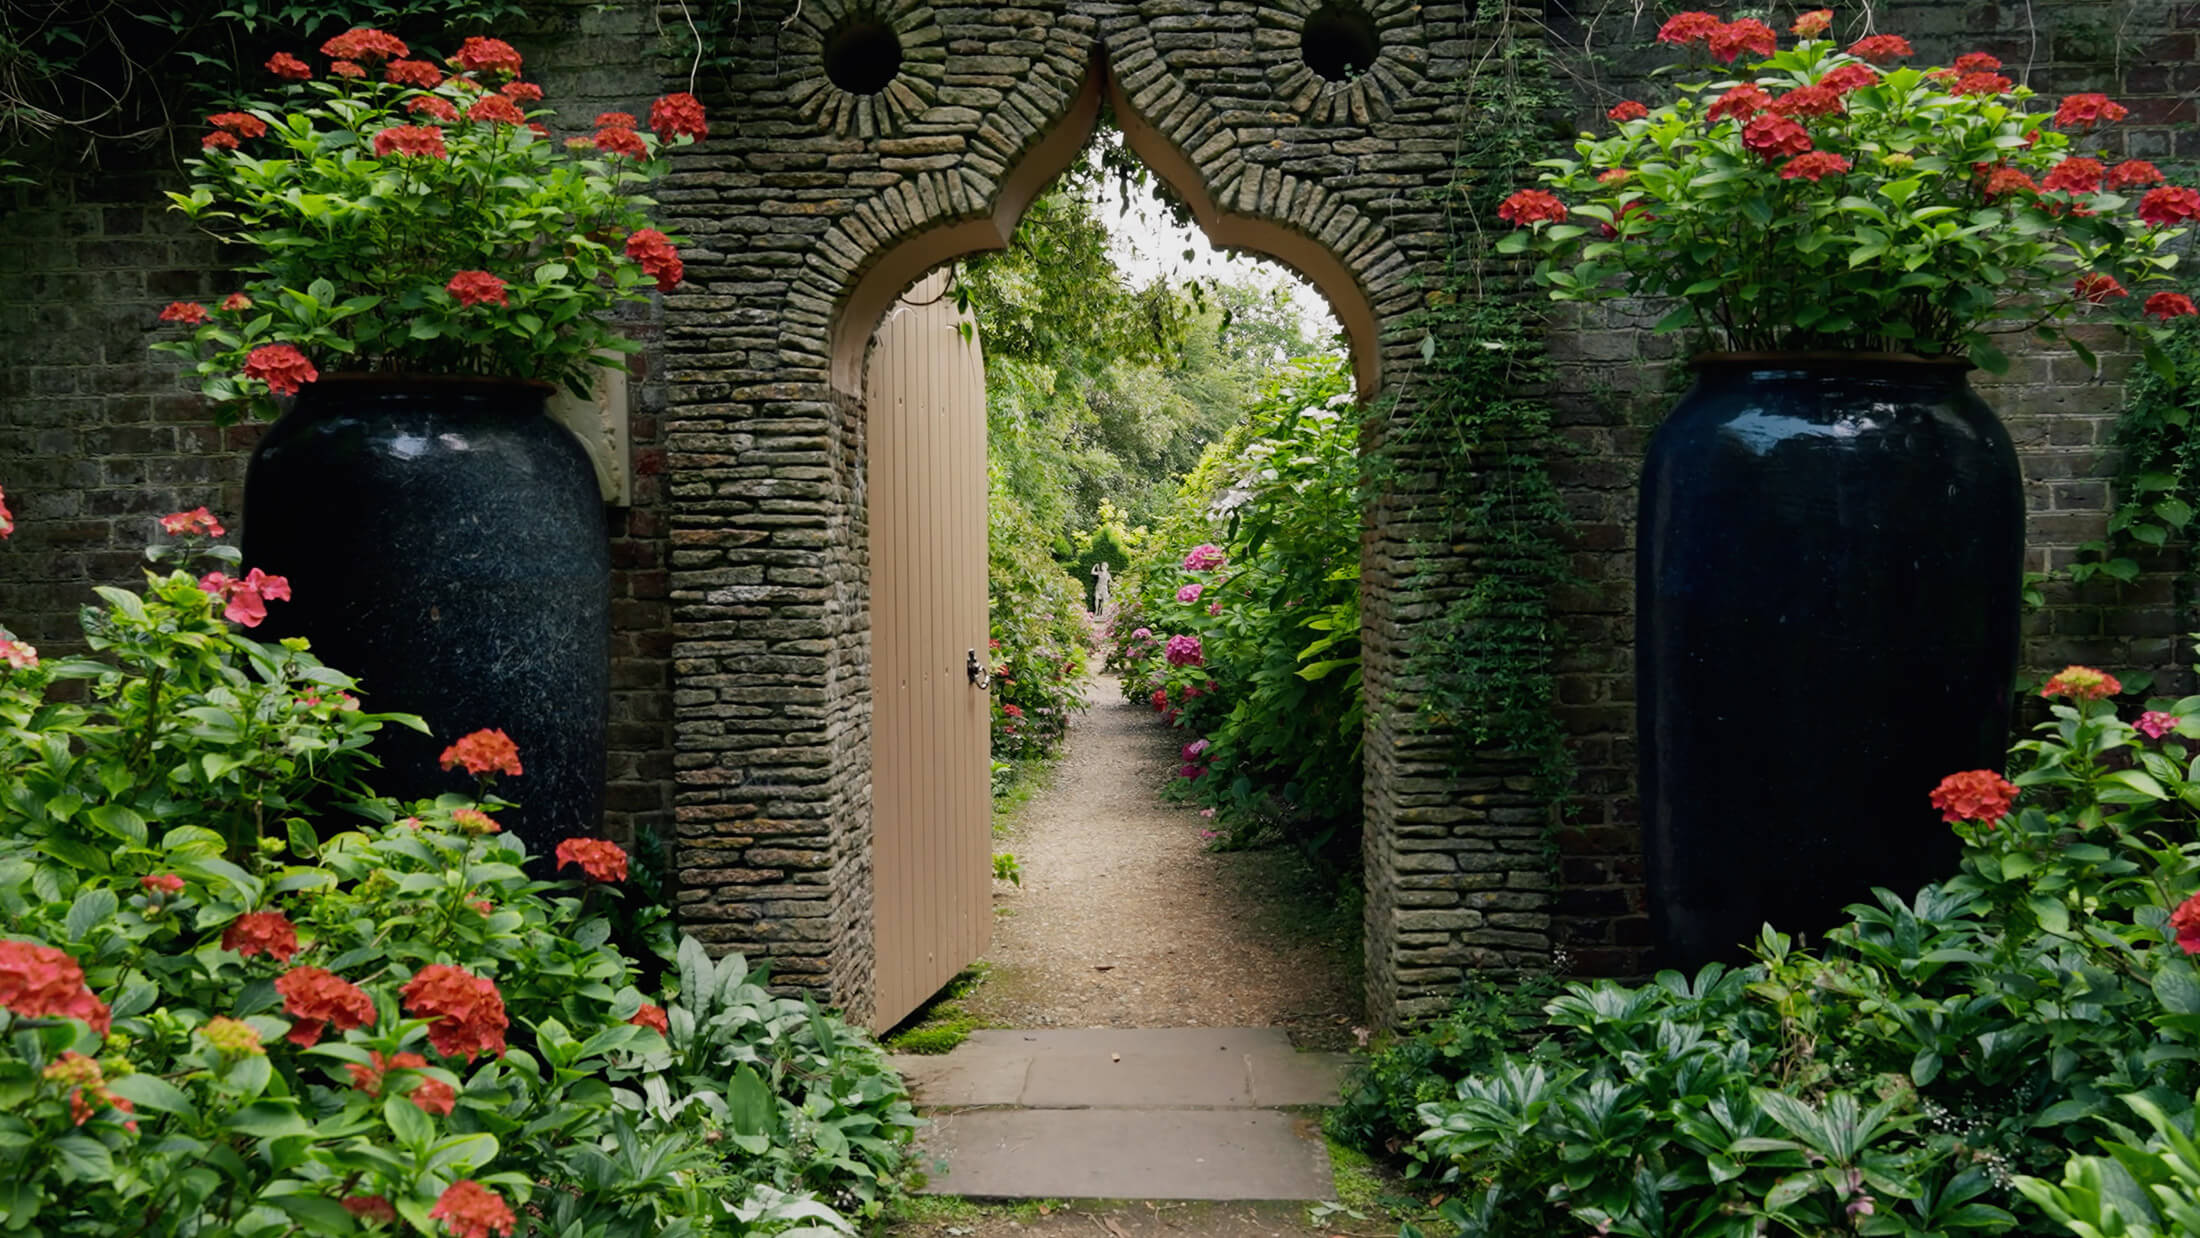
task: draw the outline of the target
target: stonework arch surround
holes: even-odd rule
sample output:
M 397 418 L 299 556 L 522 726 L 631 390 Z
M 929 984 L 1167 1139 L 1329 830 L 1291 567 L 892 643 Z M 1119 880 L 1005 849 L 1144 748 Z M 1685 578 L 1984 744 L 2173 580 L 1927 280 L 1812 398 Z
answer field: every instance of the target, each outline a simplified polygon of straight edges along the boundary
M 1392 418 L 1411 411 L 1421 344 L 1410 317 L 1445 252 L 1439 193 L 1448 180 L 1456 104 L 1433 83 L 1462 74 L 1488 44 L 1461 7 L 1366 0 L 1381 55 L 1349 81 L 1322 80 L 1300 61 L 1298 26 L 1314 3 L 1052 2 L 949 6 L 905 0 L 809 0 L 751 8 L 725 109 L 732 131 L 680 154 L 661 199 L 690 240 L 688 285 L 669 298 L 666 351 L 673 560 L 678 914 L 705 941 L 773 959 L 780 979 L 818 989 L 860 1016 L 870 1007 L 869 683 L 862 363 L 879 314 L 927 268 L 1005 242 L 1025 207 L 1088 141 L 1105 92 L 1133 150 L 1183 195 L 1217 243 L 1277 256 L 1313 279 L 1346 321 L 1362 395 L 1384 392 Z M 1369 725 L 1367 954 L 1371 1013 L 1386 1022 L 1441 1005 L 1467 969 L 1538 966 L 1548 955 L 1547 919 L 1538 926 L 1540 827 L 1517 820 L 1525 795 L 1469 788 L 1443 755 L 1449 744 L 1417 725 L 1400 655 L 1414 612 L 1400 591 L 1433 583 L 1413 494 L 1446 484 L 1407 465 L 1366 524 L 1362 568 Z M 860 19 L 889 26 L 904 41 L 903 69 L 884 90 L 859 96 L 823 79 L 817 57 L 838 22 Z

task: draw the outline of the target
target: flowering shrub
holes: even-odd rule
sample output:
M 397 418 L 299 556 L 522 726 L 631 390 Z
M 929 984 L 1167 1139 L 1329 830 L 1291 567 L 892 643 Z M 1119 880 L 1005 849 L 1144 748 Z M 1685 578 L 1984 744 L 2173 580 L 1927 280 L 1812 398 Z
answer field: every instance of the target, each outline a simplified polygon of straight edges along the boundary
M 188 358 L 218 416 L 271 408 L 270 396 L 293 395 L 325 371 L 386 371 L 543 379 L 586 391 L 602 352 L 635 350 L 604 316 L 613 304 L 677 286 L 685 272 L 671 238 L 649 226 L 640 187 L 657 175 L 663 148 L 708 136 L 707 122 L 692 95 L 667 95 L 652 107 L 646 132 L 625 112 L 599 115 L 591 132 L 558 140 L 544 123 L 541 88 L 518 79 L 521 57 L 500 39 L 472 38 L 441 64 L 385 33 L 360 28 L 327 41 L 321 70 L 285 52 L 267 62 L 281 98 L 209 117 L 190 192 L 170 195 L 185 216 L 251 251 L 242 288 L 211 307 L 180 301 L 161 313 L 161 320 L 195 329 L 188 338 L 155 345 Z
M 995 761 L 1010 762 L 1047 755 L 1059 748 L 1071 715 L 1087 706 L 1083 695 L 1092 635 L 1083 586 L 1068 575 L 1045 549 L 1046 542 L 1019 505 L 997 493 L 989 514 L 990 535 L 988 565 L 990 640 L 986 652 L 992 675 L 992 753 Z
M 2191 1147 L 2161 1132 L 2190 1129 L 2200 1056 L 2200 786 L 2191 776 L 2200 747 L 2200 697 L 2154 702 L 2134 725 L 2099 690 L 2114 678 L 2075 666 L 2051 680 L 2051 718 L 2014 746 L 2011 778 L 1993 770 L 1959 771 L 1918 795 L 1942 808 L 1965 845 L 1960 872 L 1906 900 L 1878 890 L 1813 954 L 1767 925 L 1748 969 L 1661 974 L 1651 985 L 1570 984 L 1533 1025 L 1483 1036 L 1474 1070 L 1399 1126 L 1398 1098 L 1419 1086 L 1413 1075 L 1368 1075 L 1355 1089 L 1350 1132 L 1375 1145 L 1400 1139 L 1419 1172 L 1453 1185 L 1441 1214 L 1460 1234 L 1661 1233 L 1666 1235 L 2044 1233 L 2060 1222 L 2083 1234 L 2187 1232 L 2200 1209 L 2200 1177 L 2179 1176 Z M 2130 1132 L 2133 1112 L 2156 1130 L 2151 1142 Z M 2118 1187 L 2125 1172 L 2157 1190 Z M 2105 1137 L 2117 1160 L 2091 1155 Z
M 1122 672 L 1125 693 L 1196 737 L 1179 771 L 1193 797 L 1219 809 L 1226 845 L 1243 845 L 1274 831 L 1327 839 L 1341 856 L 1357 855 L 1353 825 L 1359 810 L 1361 710 L 1357 612 L 1358 504 L 1357 424 L 1341 366 L 1326 362 L 1293 367 L 1202 461 L 1185 483 L 1178 515 L 1142 548 L 1109 633 L 1108 661 Z
M 1901 65 L 1913 52 L 1899 35 L 1873 35 L 1843 48 L 1813 19 L 1792 48 L 1778 51 L 1773 31 L 1751 18 L 1727 24 L 1706 13 L 1682 13 L 1665 22 L 1659 40 L 1706 52 L 1721 65 L 1752 57 L 1729 78 L 1681 83 L 1676 100 L 1658 107 L 1624 104 L 1611 110 L 1615 132 L 1578 141 L 1575 158 L 1543 161 L 1545 188 L 1514 192 L 1497 212 L 1517 229 L 1498 248 L 1541 255 L 1534 275 L 1560 301 L 1638 294 L 1679 300 L 1660 329 L 1691 328 L 1735 349 L 1847 349 L 1970 355 L 1991 369 L 2003 363 L 1988 337 L 2109 313 L 2170 318 L 2194 312 L 2183 294 L 2158 288 L 2176 262 L 2173 244 L 2200 215 L 2200 191 L 2165 185 L 2161 173 L 2143 160 L 2109 163 L 2080 151 L 2127 112 L 2101 94 L 2068 95 L 2052 112 L 2028 108 L 2034 92 L 1998 72 L 2000 62 L 1977 52 L 1929 72 Z
M 195 551 L 233 568 L 236 552 L 198 542 L 214 522 L 183 514 L 143 592 L 104 588 L 83 621 L 91 656 L 13 661 L 0 670 L 0 1175 L 6 1228 L 29 1233 L 351 1233 L 363 1222 L 438 1234 L 852 1233 L 839 1211 L 874 1211 L 898 1170 L 912 1118 L 901 1084 L 866 1038 L 808 1003 L 765 993 L 737 957 L 713 963 L 691 940 L 680 947 L 678 993 L 652 1001 L 637 987 L 634 963 L 610 944 L 628 859 L 610 840 L 569 839 L 558 857 L 579 867 L 573 881 L 531 880 L 522 846 L 465 796 L 402 805 L 371 794 L 365 745 L 379 727 L 418 721 L 359 709 L 351 679 L 315 661 L 300 641 L 260 645 L 222 618 L 222 601 L 169 559 Z M 492 779 L 524 756 L 493 731 L 454 744 L 452 760 Z

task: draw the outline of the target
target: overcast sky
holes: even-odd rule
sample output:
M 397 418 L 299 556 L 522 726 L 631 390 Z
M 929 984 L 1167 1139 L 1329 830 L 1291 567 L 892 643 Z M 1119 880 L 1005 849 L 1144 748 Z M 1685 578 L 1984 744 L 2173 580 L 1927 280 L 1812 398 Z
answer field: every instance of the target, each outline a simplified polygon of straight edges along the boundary
M 1178 282 L 1196 278 L 1213 278 L 1225 281 L 1248 280 L 1261 287 L 1285 287 L 1299 308 L 1309 335 L 1319 340 L 1342 330 L 1324 299 L 1314 287 L 1283 264 L 1268 259 L 1232 254 L 1214 247 L 1196 227 L 1179 227 L 1153 192 L 1151 178 L 1147 186 L 1133 189 L 1126 211 L 1119 188 L 1111 184 L 1105 189 L 1102 214 L 1111 232 L 1111 257 L 1133 285 L 1142 286 L 1162 275 Z

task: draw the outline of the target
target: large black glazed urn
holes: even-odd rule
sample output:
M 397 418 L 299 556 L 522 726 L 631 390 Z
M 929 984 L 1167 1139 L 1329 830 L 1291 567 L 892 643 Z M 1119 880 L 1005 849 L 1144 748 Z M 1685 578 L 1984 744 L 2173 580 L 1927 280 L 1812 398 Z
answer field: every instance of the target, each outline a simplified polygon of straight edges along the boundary
M 2024 529 L 2020 476 L 2009 436 L 1967 383 L 1965 363 L 1857 355 L 1713 355 L 1696 362 L 1697 381 L 1653 437 L 1641 481 L 1637 574 L 1637 683 L 1642 820 L 1651 918 L 1663 967 L 1737 959 L 1766 922 L 1785 932 L 1821 933 L 1878 885 L 1907 894 L 1956 870 L 1957 841 L 1927 799 L 1943 775 L 2003 764 L 2017 651 Z
M 497 817 L 540 855 L 562 837 L 595 833 L 603 806 L 608 699 L 609 563 L 603 511 L 592 469 L 579 443 L 544 414 L 544 384 L 479 379 L 330 376 L 305 386 L 294 407 L 263 436 L 246 475 L 244 562 L 290 579 L 292 601 L 271 606 L 261 634 L 306 636 L 321 660 L 361 679 L 369 709 L 422 715 L 434 735 L 387 726 L 373 748 L 384 764 L 375 789 L 404 799 L 474 789 L 471 776 L 438 768 L 437 757 L 454 739 L 484 727 L 502 728 L 517 744 L 525 774 L 499 780 L 497 793 L 520 804 Z

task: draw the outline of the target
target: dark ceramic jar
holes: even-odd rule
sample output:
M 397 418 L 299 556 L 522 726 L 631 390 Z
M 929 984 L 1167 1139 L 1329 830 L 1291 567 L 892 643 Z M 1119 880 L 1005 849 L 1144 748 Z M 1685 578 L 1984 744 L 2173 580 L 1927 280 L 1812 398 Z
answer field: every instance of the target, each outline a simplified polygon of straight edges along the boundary
M 1640 486 L 1636 606 L 1640 790 L 1650 916 L 1664 967 L 1737 959 L 1767 921 L 1784 932 L 1821 933 L 1879 886 L 1906 895 L 1955 871 L 1958 844 L 1927 799 L 1942 776 L 1962 770 L 2003 767 L 2017 650 L 2025 512 L 2011 439 L 1968 384 L 1966 363 L 1867 355 L 1711 355 L 1696 362 L 1696 382 L 1652 438 Z
M 603 806 L 608 702 L 609 562 L 603 511 L 592 469 L 580 444 L 544 414 L 546 384 L 478 379 L 328 376 L 303 388 L 294 407 L 262 436 L 246 475 L 244 561 L 290 580 L 294 600 L 272 607 L 260 634 L 306 636 L 322 660 L 360 678 L 369 709 L 419 714 L 434 734 L 385 727 L 373 749 L 385 766 L 371 782 L 382 793 L 408 799 L 474 788 L 470 775 L 441 771 L 436 759 L 448 743 L 481 727 L 501 728 L 516 742 L 525 773 L 498 781 L 498 794 L 520 804 L 498 818 L 540 855 L 565 836 L 596 833 Z

